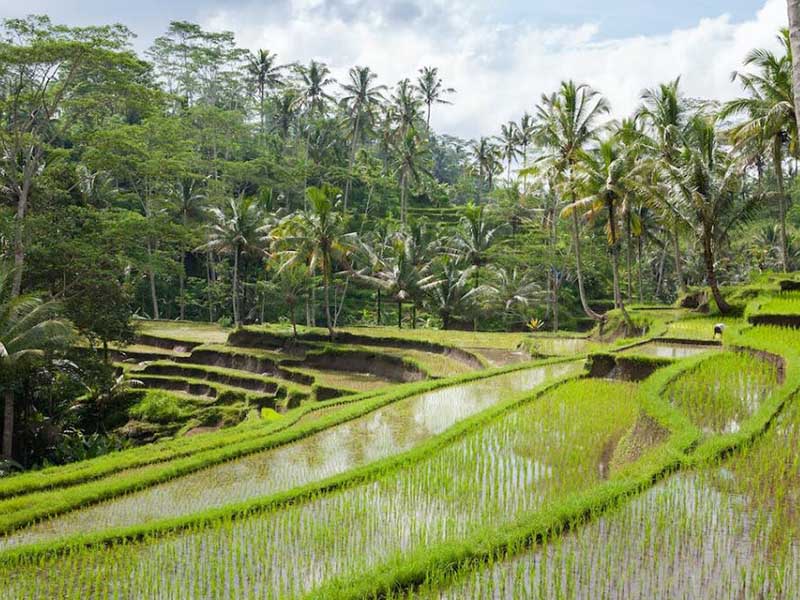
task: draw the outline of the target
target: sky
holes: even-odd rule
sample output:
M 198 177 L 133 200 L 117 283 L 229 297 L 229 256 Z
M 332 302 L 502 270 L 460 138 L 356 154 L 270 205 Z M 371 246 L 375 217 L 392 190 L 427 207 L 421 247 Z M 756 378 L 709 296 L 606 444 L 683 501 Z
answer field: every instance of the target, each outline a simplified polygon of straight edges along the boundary
M 32 13 L 48 13 L 55 22 L 77 25 L 123 22 L 137 34 L 136 48 L 142 51 L 175 20 L 193 21 L 210 30 L 233 30 L 240 45 L 251 49 L 266 48 L 277 53 L 283 62 L 306 62 L 312 58 L 326 62 L 340 80 L 352 65 L 368 65 L 379 74 L 382 83 L 390 85 L 404 77 L 413 77 L 421 66 L 437 66 L 447 86 L 456 88 L 452 106 L 436 106 L 431 122 L 437 131 L 469 138 L 497 133 L 501 124 L 533 109 L 543 93 L 554 91 L 561 80 L 570 78 L 591 84 L 610 99 L 615 117 L 624 117 L 636 108 L 643 89 L 680 76 L 687 95 L 725 100 L 739 91 L 729 76 L 752 47 L 776 47 L 775 34 L 787 22 L 785 0 L 505 0 L 143 0 L 120 2 L 107 0 L 0 0 L 0 17 L 16 17 Z

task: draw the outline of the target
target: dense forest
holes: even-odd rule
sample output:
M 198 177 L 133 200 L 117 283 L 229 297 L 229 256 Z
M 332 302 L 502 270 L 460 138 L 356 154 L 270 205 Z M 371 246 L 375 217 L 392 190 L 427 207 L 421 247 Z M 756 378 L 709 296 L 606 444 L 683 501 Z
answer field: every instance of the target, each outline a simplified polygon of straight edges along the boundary
M 207 31 L 190 22 L 176 22 L 140 57 L 132 48 L 133 33 L 122 25 L 71 28 L 39 16 L 3 22 L 0 37 L 0 255 L 0 339 L 4 400 L 3 455 L 27 466 L 43 458 L 58 463 L 110 449 L 117 441 L 86 424 L 123 382 L 107 358 L 109 346 L 133 341 L 137 319 L 212 321 L 227 326 L 271 322 L 326 327 L 332 340 L 341 325 L 376 325 L 491 330 L 583 330 L 612 320 L 630 336 L 641 326 L 625 306 L 672 302 L 708 288 L 710 309 L 725 314 L 742 309 L 725 298 L 725 288 L 763 271 L 793 271 L 800 257 L 796 206 L 798 149 L 789 33 L 778 31 L 779 51 L 752 49 L 734 75 L 742 97 L 723 103 L 685 96 L 678 78 L 642 91 L 637 112 L 619 120 L 600 90 L 573 80 L 530 102 L 530 111 L 473 141 L 433 131 L 431 117 L 471 91 L 451 89 L 436 67 L 424 65 L 397 83 L 382 82 L 369 66 L 355 65 L 341 81 L 321 62 L 299 64 L 264 49 L 255 52 L 239 47 L 232 33 Z

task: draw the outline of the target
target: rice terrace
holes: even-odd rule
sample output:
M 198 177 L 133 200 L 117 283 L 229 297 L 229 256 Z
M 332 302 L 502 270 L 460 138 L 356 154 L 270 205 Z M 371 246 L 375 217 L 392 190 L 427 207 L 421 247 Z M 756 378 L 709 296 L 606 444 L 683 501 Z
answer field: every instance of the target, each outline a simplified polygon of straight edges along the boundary
M 569 9 L 547 2 L 460 0 L 453 2 L 215 2 L 126 5 L 42 0 L 33 7 L 0 5 L 0 543 L 0 600 L 105 599 L 798 599 L 800 592 L 800 203 L 800 0 L 685 3 L 577 2 Z

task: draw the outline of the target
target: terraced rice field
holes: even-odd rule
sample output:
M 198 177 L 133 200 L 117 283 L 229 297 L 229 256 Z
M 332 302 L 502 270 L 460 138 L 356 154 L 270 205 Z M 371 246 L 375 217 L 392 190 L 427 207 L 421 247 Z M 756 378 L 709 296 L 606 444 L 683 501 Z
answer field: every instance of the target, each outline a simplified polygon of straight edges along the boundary
M 683 326 L 680 311 L 672 310 L 659 337 L 620 351 L 627 362 L 648 376 L 638 383 L 582 377 L 583 358 L 486 371 L 488 364 L 508 364 L 521 347 L 518 333 L 477 343 L 470 332 L 442 335 L 425 347 L 419 331 L 378 344 L 378 332 L 356 330 L 333 346 L 318 341 L 311 330 L 293 346 L 267 330 L 248 330 L 233 343 L 161 351 L 161 357 L 129 368 L 146 373 L 148 365 L 167 365 L 180 378 L 183 366 L 205 367 L 206 385 L 243 388 L 258 380 L 261 394 L 309 394 L 271 424 L 259 421 L 164 444 L 164 457 L 158 460 L 141 449 L 120 456 L 124 469 L 99 461 L 96 475 L 81 477 L 79 467 L 70 467 L 52 490 L 34 476 L 17 486 L 0 481 L 0 525 L 11 522 L 0 542 L 0 598 L 496 598 L 800 598 L 800 458 L 800 330 L 731 322 L 722 347 L 680 342 L 701 340 L 709 320 L 692 315 Z M 553 354 L 583 355 L 600 348 L 608 358 L 620 350 L 582 338 L 544 337 Z M 71 495 L 76 499 L 50 518 L 24 521 L 26 506 L 45 507 Z M 352 394 L 321 404 L 310 393 L 325 388 Z M 139 481 L 142 487 L 113 493 L 114 482 Z M 105 490 L 102 502 L 91 499 L 93 490 Z M 372 360 L 376 371 L 360 370 Z

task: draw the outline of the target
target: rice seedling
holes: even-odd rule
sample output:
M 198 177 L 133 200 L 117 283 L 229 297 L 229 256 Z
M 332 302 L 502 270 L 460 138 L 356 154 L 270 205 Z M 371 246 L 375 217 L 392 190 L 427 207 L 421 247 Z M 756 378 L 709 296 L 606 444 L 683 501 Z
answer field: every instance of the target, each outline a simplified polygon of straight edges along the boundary
M 572 362 L 523 369 L 410 397 L 380 408 L 364 416 L 321 431 L 292 443 L 227 462 L 120 497 L 36 523 L 0 538 L 0 549 L 79 533 L 84 534 L 114 527 L 137 525 L 160 519 L 179 516 L 275 493 L 327 478 L 409 449 L 444 431 L 456 423 L 520 391 L 529 390 L 548 379 L 579 372 L 582 367 L 580 363 Z M 46 503 L 51 496 L 41 496 L 40 503 Z
M 741 352 L 726 352 L 710 358 L 676 379 L 667 389 L 668 398 L 686 414 L 699 427 L 707 433 L 734 433 L 738 431 L 742 422 L 752 414 L 772 391 L 778 383 L 778 369 L 774 363 L 754 355 Z
M 632 425 L 638 412 L 635 384 L 581 380 L 555 388 L 537 400 L 508 413 L 417 464 L 389 472 L 378 479 L 317 497 L 307 502 L 237 520 L 228 520 L 178 535 L 100 549 L 81 549 L 57 558 L 36 558 L 29 563 L 3 566 L 0 575 L 6 583 L 0 595 L 17 598 L 64 597 L 127 597 L 134 594 L 152 597 L 296 597 L 331 577 L 355 576 L 365 570 L 431 544 L 462 538 L 468 534 L 515 520 L 519 515 L 534 512 L 568 494 L 597 484 L 603 477 L 602 463 L 610 445 Z

